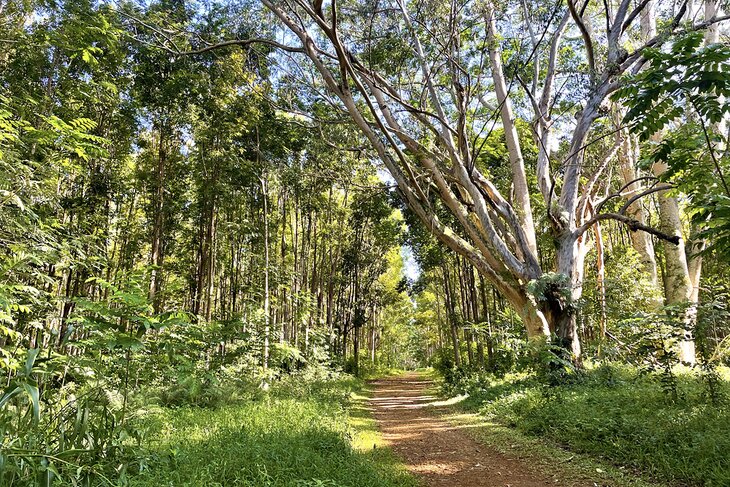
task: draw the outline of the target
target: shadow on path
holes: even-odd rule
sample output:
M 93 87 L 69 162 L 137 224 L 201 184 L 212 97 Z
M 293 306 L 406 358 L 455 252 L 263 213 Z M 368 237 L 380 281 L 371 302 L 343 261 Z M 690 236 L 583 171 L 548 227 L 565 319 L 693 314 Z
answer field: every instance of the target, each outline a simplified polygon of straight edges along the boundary
M 538 465 L 530 465 L 529 460 L 508 456 L 478 442 L 463 430 L 468 426 L 455 426 L 438 416 L 444 409 L 431 405 L 437 399 L 426 392 L 433 384 L 415 372 L 400 376 L 373 381 L 374 395 L 371 402 L 373 413 L 385 440 L 410 471 L 424 480 L 427 486 L 482 487 L 532 487 L 561 486 L 569 484 L 545 472 L 540 472 Z

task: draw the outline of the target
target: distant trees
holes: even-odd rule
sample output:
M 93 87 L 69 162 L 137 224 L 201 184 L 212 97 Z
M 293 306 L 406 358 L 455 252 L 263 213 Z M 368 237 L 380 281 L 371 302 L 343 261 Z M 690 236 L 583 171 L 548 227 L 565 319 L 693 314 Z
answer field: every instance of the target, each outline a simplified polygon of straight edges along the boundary
M 613 192 L 606 183 L 617 151 L 627 137 L 620 120 L 609 117 L 608 97 L 624 84 L 623 75 L 640 70 L 647 62 L 647 53 L 670 45 L 684 33 L 705 29 L 726 20 L 714 10 L 704 21 L 686 20 L 687 4 L 656 9 L 649 1 L 634 5 L 627 0 L 615 5 L 589 6 L 589 2 L 552 5 L 478 2 L 420 3 L 417 9 L 406 1 L 346 8 L 337 2 L 322 3 L 261 1 L 298 40 L 285 49 L 307 55 L 322 84 L 335 99 L 329 100 L 347 112 L 391 173 L 409 207 L 442 243 L 470 261 L 519 312 L 529 337 L 552 336 L 579 358 L 581 351 L 575 311 L 581 296 L 589 232 L 599 222 L 614 220 L 667 241 L 665 275 L 668 302 L 674 303 L 676 257 L 685 244 L 675 224 L 662 223 L 659 230 L 647 225 L 636 212 L 627 214 L 628 207 L 649 195 L 668 190 L 647 176 L 627 181 L 617 194 L 633 189 L 627 205 L 611 210 Z M 509 179 L 501 182 L 479 165 L 483 137 L 499 123 L 503 127 L 509 162 Z M 538 157 L 526 165 L 522 149 L 525 142 L 517 132 L 515 105 L 530 118 Z M 552 238 L 555 251 L 546 263 L 537 246 L 536 219 L 531 190 L 540 195 L 541 217 Z M 663 18 L 661 31 L 642 30 L 640 21 L 655 12 Z M 676 218 L 676 212 L 663 209 L 662 219 Z M 651 273 L 651 256 L 646 248 L 643 258 Z M 660 203 L 674 200 L 658 195 Z
M 124 286 L 132 276 L 146 275 L 148 299 L 155 315 L 183 310 L 202 323 L 225 323 L 239 334 L 228 335 L 232 341 L 251 341 L 258 347 L 289 344 L 308 358 L 339 360 L 359 348 L 369 330 L 373 357 L 383 325 L 374 323 L 389 304 L 378 281 L 395 263 L 387 256 L 398 247 L 401 224 L 369 160 L 340 143 L 353 132 L 338 121 L 323 128 L 302 117 L 293 117 L 280 108 L 321 110 L 318 101 L 304 98 L 271 75 L 269 61 L 256 50 L 232 50 L 173 57 L 138 32 L 131 39 L 129 29 L 164 18 L 200 35 L 214 36 L 233 29 L 232 10 L 217 7 L 205 18 L 178 2 L 153 3 L 145 9 L 78 3 L 51 5 L 32 2 L 3 9 L 2 38 L 7 47 L 0 62 L 3 195 L 1 205 L 3 352 L 10 371 L 17 367 L 24 347 L 35 347 L 67 352 L 96 331 L 79 325 L 79 299 L 100 303 L 111 299 L 111 286 Z M 135 325 L 121 316 L 119 326 L 133 330 Z

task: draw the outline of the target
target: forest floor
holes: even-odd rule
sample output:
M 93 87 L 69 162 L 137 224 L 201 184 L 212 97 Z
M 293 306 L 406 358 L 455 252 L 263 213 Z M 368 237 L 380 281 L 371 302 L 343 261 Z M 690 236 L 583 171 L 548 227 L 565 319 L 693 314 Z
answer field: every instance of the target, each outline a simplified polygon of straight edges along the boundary
M 471 415 L 459 414 L 448 401 L 440 401 L 432 393 L 435 384 L 423 373 L 408 373 L 399 376 L 380 379 L 372 382 L 373 394 L 371 401 L 372 413 L 377 422 L 385 443 L 403 462 L 408 470 L 429 486 L 492 487 L 539 487 L 550 486 L 583 487 L 630 485 L 649 485 L 638 479 L 616 479 L 614 474 L 607 472 L 611 467 L 596 468 L 595 464 L 579 459 L 574 463 L 575 455 L 562 451 L 556 455 L 554 451 L 546 451 L 545 447 L 526 447 L 523 439 L 506 435 L 496 427 L 491 431 L 488 424 Z

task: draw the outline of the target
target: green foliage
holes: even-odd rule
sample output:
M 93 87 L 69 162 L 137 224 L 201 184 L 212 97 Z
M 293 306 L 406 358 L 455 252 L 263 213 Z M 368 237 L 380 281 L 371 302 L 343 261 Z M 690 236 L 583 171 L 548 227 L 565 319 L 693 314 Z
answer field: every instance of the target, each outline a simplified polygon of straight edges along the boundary
M 169 316 L 163 319 L 153 316 L 145 292 L 140 289 L 139 279 L 132 275 L 123 288 L 97 279 L 110 294 L 107 302 L 79 300 L 75 317 L 68 320 L 65 333 L 58 338 L 61 352 L 48 352 L 41 357 L 38 348 L 29 350 L 24 367 L 17 372 L 0 402 L 0 425 L 4 455 L 0 475 L 4 481 L 14 485 L 32 484 L 38 480 L 43 486 L 61 482 L 77 485 L 107 481 L 108 477 L 124 476 L 124 471 L 133 460 L 130 455 L 131 447 L 141 439 L 142 433 L 129 423 L 135 413 L 129 411 L 129 375 L 133 352 L 141 349 L 144 331 L 170 325 L 177 320 Z M 85 347 L 90 353 L 79 355 L 62 353 Z M 81 330 L 74 335 L 74 328 Z
M 121 474 L 133 460 L 130 447 L 141 438 L 141 432 L 127 424 L 130 414 L 125 414 L 125 397 L 106 380 L 98 378 L 99 368 L 94 369 L 80 364 L 66 364 L 57 356 L 38 358 L 38 349 L 29 350 L 25 368 L 11 383 L 10 387 L 0 401 L 0 430 L 3 444 L 1 456 L 0 485 L 94 485 L 107 482 L 108 477 Z
M 539 303 L 554 303 L 561 309 L 567 309 L 573 306 L 571 288 L 571 283 L 567 275 L 553 272 L 546 272 L 537 279 L 530 281 L 527 286 L 528 293 Z
M 730 479 L 730 467 L 724 453 L 730 446 L 730 409 L 726 403 L 714 406 L 707 402 L 699 379 L 691 375 L 678 375 L 677 384 L 680 399 L 676 402 L 668 402 L 661 386 L 649 376 L 627 367 L 602 366 L 590 370 L 580 382 L 556 387 L 547 387 L 522 375 L 510 375 L 502 379 L 488 377 L 470 389 L 474 391 L 464 405 L 470 409 L 478 410 L 490 420 L 508 425 L 530 434 L 548 438 L 574 451 L 602 457 L 622 465 L 638 468 L 650 476 L 681 484 L 717 486 L 726 485 Z M 719 386 L 726 393 L 729 389 L 727 371 Z
M 697 365 L 706 390 L 706 395 L 711 402 L 716 405 L 727 399 L 722 389 L 722 378 L 718 368 L 723 364 L 728 365 L 730 361 L 730 355 L 728 347 L 729 339 L 721 334 L 727 326 L 730 319 L 727 290 L 723 286 L 714 288 L 712 298 L 698 306 L 694 336 L 697 355 Z
M 709 243 L 703 251 L 709 253 L 716 250 L 724 253 L 730 246 L 730 186 L 726 175 L 730 166 L 728 156 L 726 134 L 717 132 L 718 125 L 730 112 L 730 105 L 725 100 L 730 94 L 730 80 L 727 75 L 730 65 L 730 48 L 725 44 L 703 45 L 703 32 L 691 32 L 673 42 L 670 50 L 650 49 L 645 53 L 648 61 L 646 68 L 625 80 L 624 84 L 613 96 L 615 100 L 620 100 L 629 107 L 624 119 L 643 140 L 648 140 L 656 133 L 671 126 L 672 130 L 665 134 L 659 143 L 653 144 L 652 151 L 643 163 L 647 166 L 657 163 L 667 165 L 668 169 L 661 178 L 674 184 L 676 188 L 690 197 L 690 215 L 699 231 L 695 238 L 699 240 L 704 239 Z
M 553 386 L 572 382 L 580 378 L 582 371 L 575 364 L 563 346 L 555 344 L 548 340 L 531 340 L 525 345 L 525 349 L 522 355 L 522 370 L 530 370 L 534 375 L 536 379 L 545 384 Z
M 144 446 L 144 469 L 129 478 L 129 486 L 154 486 L 171 482 L 180 486 L 210 485 L 215 486 L 238 485 L 261 486 L 313 486 L 317 485 L 348 486 L 370 485 L 377 486 L 411 486 L 413 482 L 394 465 L 380 458 L 354 451 L 349 443 L 348 413 L 350 406 L 350 391 L 360 389 L 360 384 L 348 378 L 312 369 L 292 376 L 273 386 L 269 393 L 253 401 L 206 410 L 189 408 L 154 410 L 142 421 L 151 432 Z
M 647 60 L 646 67 L 625 81 L 622 87 L 614 93 L 613 98 L 626 104 L 629 108 L 623 121 L 633 125 L 633 129 L 645 140 L 679 118 L 686 111 L 682 104 L 687 100 L 697 111 L 699 116 L 711 123 L 719 122 L 730 111 L 730 107 L 720 102 L 719 96 L 730 97 L 730 80 L 726 74 L 730 68 L 730 47 L 724 44 L 703 45 L 703 31 L 693 31 L 675 40 L 668 51 L 660 49 L 648 49 L 643 53 Z
M 650 313 L 640 312 L 632 318 L 624 320 L 619 324 L 621 335 L 627 342 L 626 347 L 630 354 L 630 359 L 637 363 L 641 370 L 648 373 L 659 371 L 659 381 L 665 393 L 675 401 L 679 399 L 678 395 L 677 380 L 674 369 L 680 363 L 678 351 L 681 342 L 686 339 L 686 326 L 683 319 L 687 311 L 685 307 L 670 307 L 658 312 Z
M 106 292 L 108 298 L 104 301 L 96 301 L 84 298 L 76 298 L 76 316 L 69 321 L 70 325 L 61 343 L 65 342 L 74 331 L 73 326 L 78 326 L 91 331 L 88 337 L 78 344 L 103 346 L 109 349 L 140 350 L 143 346 L 142 338 L 148 331 L 159 330 L 179 324 L 186 325 L 189 319 L 185 314 L 173 312 L 156 313 L 148 299 L 146 286 L 149 281 L 149 274 L 145 272 L 136 272 L 121 277 L 122 285 L 117 285 L 96 277 L 89 278 L 86 282 L 93 282 Z M 101 339 L 101 343 L 93 343 Z
M 634 248 L 628 245 L 614 245 L 604 256 L 604 273 L 603 282 L 606 299 L 606 313 L 609 324 L 614 324 L 635 314 L 637 310 L 649 310 L 662 300 L 661 290 L 652 282 L 648 273 L 636 271 L 642 268 L 642 263 L 638 254 Z M 586 275 L 583 288 L 580 311 L 584 326 L 598 330 L 600 327 L 598 322 L 601 312 L 601 298 L 597 283 L 595 253 L 590 253 L 586 259 Z M 590 347 L 590 342 L 585 345 Z

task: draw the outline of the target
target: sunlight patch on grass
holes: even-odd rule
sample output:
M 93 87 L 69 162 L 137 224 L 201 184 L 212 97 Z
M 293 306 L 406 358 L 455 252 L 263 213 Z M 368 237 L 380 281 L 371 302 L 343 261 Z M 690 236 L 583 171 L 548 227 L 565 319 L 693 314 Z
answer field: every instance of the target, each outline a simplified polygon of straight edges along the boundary
M 458 404 L 464 401 L 469 398 L 469 394 L 461 394 L 445 399 L 431 402 L 427 405 L 436 407 L 445 406 L 450 406 Z
M 328 486 L 347 487 L 415 487 L 416 483 L 387 448 L 372 448 L 382 442 L 374 421 L 370 416 L 360 382 L 348 378 L 322 383 L 300 384 L 294 389 L 273 390 L 261 399 L 223 405 L 216 408 L 161 408 L 145 418 L 143 426 L 147 429 L 147 439 L 140 450 L 141 471 L 127 473 L 129 487 L 188 486 L 222 487 L 227 486 L 274 487 Z
M 353 448 L 357 451 L 364 452 L 380 448 L 384 448 L 388 445 L 377 427 L 377 422 L 372 416 L 368 406 L 369 396 L 373 393 L 368 389 L 363 388 L 362 394 L 354 392 L 351 394 L 353 405 L 350 410 L 349 420 L 349 424 L 352 430 L 352 435 L 351 443 Z
M 664 377 L 647 374 L 627 366 L 602 366 L 588 369 L 583 377 L 574 383 L 549 387 L 532 378 L 509 374 L 502 378 L 491 376 L 469 378 L 464 387 L 471 397 L 459 402 L 453 408 L 476 414 L 472 419 L 484 425 L 490 443 L 499 448 L 515 438 L 528 438 L 540 445 L 559 445 L 558 451 L 569 450 L 570 464 L 587 464 L 587 472 L 598 459 L 604 464 L 593 467 L 608 475 L 612 472 L 618 476 L 613 485 L 642 485 L 636 477 L 640 471 L 645 479 L 661 480 L 661 485 L 691 485 L 730 486 L 730 458 L 726 453 L 730 448 L 730 382 L 721 380 L 717 387 L 720 398 L 716 404 L 711 401 L 704 378 L 695 371 L 676 370 L 676 398 L 669 393 Z M 730 378 L 730 370 L 724 367 L 719 371 L 722 378 Z M 466 416 L 451 420 L 464 421 Z

